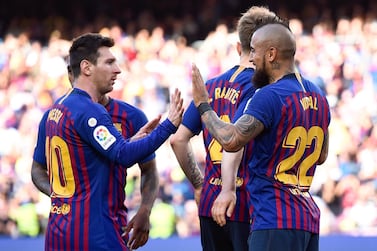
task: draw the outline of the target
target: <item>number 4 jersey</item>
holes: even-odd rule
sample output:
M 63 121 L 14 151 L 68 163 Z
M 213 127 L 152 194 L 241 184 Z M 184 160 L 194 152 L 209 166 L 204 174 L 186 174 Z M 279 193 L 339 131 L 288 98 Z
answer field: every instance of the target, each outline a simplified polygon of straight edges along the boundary
M 301 80 L 300 75 L 289 74 L 275 83 L 267 85 L 256 92 L 247 107 L 245 113 L 253 116 L 263 123 L 265 130 L 254 140 L 253 156 L 249 166 L 251 176 L 248 185 L 251 202 L 254 207 L 251 230 L 270 229 L 292 229 L 303 230 L 319 234 L 319 222 L 320 212 L 309 192 L 310 187 L 328 128 L 330 121 L 329 105 L 325 97 L 317 86 L 306 80 Z
M 226 72 L 206 82 L 206 87 L 209 94 L 209 102 L 213 109 L 223 121 L 230 122 L 242 113 L 247 102 L 255 91 L 251 82 L 251 78 L 254 71 L 252 68 L 246 68 L 242 66 L 235 66 Z M 203 130 L 203 138 L 206 150 L 206 164 L 203 187 L 199 207 L 199 216 L 211 217 L 211 209 L 214 202 L 221 190 L 222 183 L 221 174 L 222 146 L 212 137 L 207 128 L 202 125 L 200 116 L 195 106 L 191 103 L 184 115 L 182 124 L 195 134 L 199 134 Z M 248 156 L 250 156 L 251 144 L 245 147 L 244 157 L 238 171 L 236 183 L 237 189 L 236 188 L 237 199 L 235 209 L 233 214 L 230 218 L 231 221 L 246 222 L 250 220 L 247 200 L 246 187 L 248 176 L 247 170 Z

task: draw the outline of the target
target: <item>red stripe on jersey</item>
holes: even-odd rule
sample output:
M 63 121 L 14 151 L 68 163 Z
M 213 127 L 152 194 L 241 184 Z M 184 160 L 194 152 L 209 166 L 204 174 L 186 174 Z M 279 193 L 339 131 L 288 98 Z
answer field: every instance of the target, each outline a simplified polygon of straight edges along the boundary
M 282 199 L 280 194 L 280 190 L 279 189 L 275 189 L 275 194 L 276 200 L 275 198 L 276 206 L 277 224 L 277 228 L 283 228 L 283 223 L 282 218 L 283 220 L 282 206 L 282 202 L 281 204 Z
M 291 208 L 290 205 L 291 203 L 289 194 L 286 191 L 284 194 L 284 206 L 286 211 L 285 215 L 286 221 L 287 226 L 284 227 L 291 228 L 292 228 L 292 221 L 293 221 Z M 293 204 L 295 204 L 294 201 Z
M 89 233 L 90 209 L 90 204 L 91 200 L 89 200 L 91 199 L 85 200 L 84 208 L 83 208 L 85 216 L 83 219 L 82 225 L 84 226 L 83 236 L 87 236 L 91 233 Z M 85 187 L 87 188 L 85 194 L 92 194 L 90 185 L 89 176 L 89 175 L 86 168 L 83 172 L 84 174 L 84 181 Z M 84 153 L 84 149 L 80 147 L 79 151 L 80 161 L 83 165 L 81 166 L 88 166 L 85 162 Z M 85 241 L 83 246 L 85 250 L 89 249 L 89 238 L 84 238 Z
M 81 245 L 85 249 L 89 248 L 88 238 L 81 238 L 81 234 L 84 236 L 89 236 L 89 229 L 90 199 L 83 199 L 84 196 L 91 193 L 91 189 L 87 169 L 85 168 L 81 168 L 81 175 L 75 172 L 75 177 L 80 177 L 84 180 L 83 184 L 79 184 L 81 181 L 77 181 L 76 185 L 76 189 L 80 190 L 75 192 L 80 195 L 75 199 L 78 200 L 73 204 L 75 204 L 73 209 L 75 214 L 75 219 L 81 219 L 80 223 L 77 222 L 73 223 L 72 221 L 74 232 L 73 234 L 74 238 L 74 248 L 78 250 Z M 78 167 L 85 167 L 87 166 L 85 158 L 84 148 L 80 147 L 76 147 L 78 158 L 72 158 L 75 160 L 79 160 L 74 164 Z M 76 202 L 83 200 L 85 201 L 83 209 L 81 208 L 81 204 Z M 79 217 L 83 212 L 85 217 Z M 84 243 L 79 243 L 80 239 L 84 241 Z M 75 151 L 73 148 L 71 152 Z M 77 134 L 75 137 L 79 137 Z M 82 233 L 80 233 L 81 229 Z
M 295 228 L 297 229 L 301 229 L 301 215 L 298 203 L 293 203 L 294 207 L 295 217 L 296 221 L 296 225 Z
M 304 224 L 304 228 L 306 229 L 310 229 L 313 230 L 311 226 L 309 225 L 311 225 L 313 221 L 311 218 L 310 220 L 311 214 L 305 213 L 303 214 L 302 215 Z M 310 213 L 312 210 L 311 204 L 313 203 L 308 203 L 308 201 L 304 199 L 302 199 L 303 203 L 301 203 L 305 205 L 305 207 L 304 209 L 308 210 Z
M 71 242 L 74 242 L 75 245 L 75 236 L 73 240 L 71 238 L 71 231 L 73 231 L 72 224 L 74 223 L 67 221 L 69 222 L 66 222 L 71 224 L 65 224 L 64 228 L 65 234 L 64 238 L 60 238 L 65 242 L 60 244 L 60 246 L 63 250 L 64 244 L 65 246 L 70 248 L 71 246 Z M 71 123 L 70 122 L 65 116 L 64 122 L 63 120 L 59 127 L 60 131 L 59 130 L 59 135 L 66 135 L 64 140 L 72 142 L 72 138 L 69 132 L 69 130 L 67 130 L 65 125 L 62 124 Z M 67 198 L 66 201 L 71 207 L 71 212 L 70 210 L 71 215 L 76 213 L 75 208 L 72 203 L 72 198 Z M 72 158 L 72 155 L 71 157 L 71 161 L 73 165 L 76 165 L 76 158 Z M 74 147 L 70 146 L 69 152 L 72 153 L 74 152 Z M 75 190 L 80 189 L 76 184 L 76 183 L 80 183 L 79 182 L 75 180 Z M 73 177 L 77 177 L 77 173 L 75 173 Z M 78 246 L 74 247 L 78 249 Z M 75 230 L 74 233 L 72 234 L 75 234 Z M 75 137 L 75 135 L 72 136 Z M 74 192 L 77 193 L 77 191 Z
M 73 223 L 71 218 L 70 225 L 66 227 L 66 246 L 70 248 L 72 245 L 75 249 L 79 249 L 80 242 L 79 244 L 80 238 L 77 236 L 80 236 L 80 229 L 82 222 L 77 223 Z M 83 153 L 78 152 L 78 158 L 71 156 L 71 161 L 73 166 L 84 166 L 83 162 L 84 157 Z M 77 209 L 78 203 L 73 203 L 73 198 L 68 198 L 68 202 L 71 206 L 72 214 L 75 214 L 74 218 L 79 218 L 80 212 L 80 208 Z M 85 192 L 82 191 L 83 187 L 79 180 L 75 180 L 75 189 L 76 189 L 75 193 L 81 195 L 77 199 L 81 200 L 82 196 Z M 81 138 L 75 133 L 71 135 L 69 130 L 67 130 L 61 135 L 66 135 L 65 137 L 67 141 L 72 142 L 77 138 Z M 69 152 L 75 154 L 76 148 L 70 144 Z M 73 168 L 75 178 L 80 177 L 78 173 L 76 168 Z M 77 147 L 77 150 L 83 149 L 81 147 Z M 65 128 L 67 127 L 61 126 L 59 128 Z M 70 123 L 69 121 L 64 123 Z M 67 128 L 71 128 L 68 125 Z M 67 114 L 70 115 L 70 113 Z
M 113 164 L 111 164 L 109 168 L 110 168 L 109 183 L 108 182 L 109 191 L 107 200 L 108 200 L 109 209 L 109 213 L 111 217 L 116 217 L 114 209 L 118 207 L 119 199 L 114 199 L 114 197 L 118 195 L 117 190 L 115 186 L 116 181 L 116 177 L 122 177 L 117 175 L 117 166 Z M 109 114 L 112 118 L 112 122 L 114 123 L 115 121 L 120 123 L 121 122 L 118 118 L 119 110 L 119 104 L 116 102 L 111 102 L 111 104 L 106 105 L 106 110 L 107 108 L 108 112 L 112 105 L 113 111 Z M 123 132 L 123 126 L 125 126 L 121 123 L 121 128 Z

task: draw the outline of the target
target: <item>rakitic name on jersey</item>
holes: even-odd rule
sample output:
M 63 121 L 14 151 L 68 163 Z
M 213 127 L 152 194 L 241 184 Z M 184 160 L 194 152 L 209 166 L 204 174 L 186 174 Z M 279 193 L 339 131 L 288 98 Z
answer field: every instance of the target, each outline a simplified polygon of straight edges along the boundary
M 232 104 L 235 104 L 237 101 L 239 97 L 240 93 L 240 91 L 233 88 L 223 87 L 221 88 L 215 88 L 215 93 L 214 91 L 215 96 L 214 99 L 225 99 L 229 100 Z

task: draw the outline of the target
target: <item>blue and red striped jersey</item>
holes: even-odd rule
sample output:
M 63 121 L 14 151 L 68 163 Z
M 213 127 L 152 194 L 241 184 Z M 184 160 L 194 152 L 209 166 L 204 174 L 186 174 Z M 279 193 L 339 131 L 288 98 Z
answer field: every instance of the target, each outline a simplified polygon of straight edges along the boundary
M 46 149 L 45 151 L 46 138 L 46 134 L 45 127 L 48 115 L 50 110 L 47 110 L 43 115 L 39 124 L 37 139 L 35 149 L 34 147 L 33 160 L 44 166 L 47 166 L 46 155 L 45 156 Z
M 108 183 L 108 207 L 110 219 L 113 221 L 113 225 L 118 234 L 107 237 L 107 241 L 109 242 L 109 247 L 111 250 L 115 249 L 119 245 L 118 242 L 121 242 L 122 236 L 122 229 L 120 228 L 127 226 L 127 210 L 124 204 L 125 198 L 126 197 L 125 190 L 127 173 L 127 169 L 117 164 L 111 164 L 110 169 L 110 173 Z M 144 125 L 148 122 L 145 114 L 140 109 L 119 100 L 110 99 L 108 104 L 105 107 L 109 114 L 114 125 L 121 133 L 125 139 L 131 138 Z M 151 160 L 155 158 L 155 154 L 154 153 L 149 156 L 138 163 L 143 163 Z M 126 244 L 128 240 L 128 236 L 123 236 L 124 244 Z
M 328 103 L 321 90 L 312 83 L 304 79 L 300 82 L 294 74 L 289 74 L 275 83 L 267 85 L 256 92 L 247 107 L 245 113 L 253 116 L 264 124 L 265 130 L 254 139 L 253 153 L 249 168 L 251 175 L 248 185 L 248 190 L 250 194 L 251 203 L 254 207 L 251 230 L 270 229 L 295 229 L 308 231 L 314 233 L 319 233 L 319 225 L 320 211 L 310 194 L 309 190 L 327 131 L 330 121 L 330 111 Z
M 137 162 L 151 157 L 153 153 L 177 128 L 169 121 L 165 120 L 159 127 L 146 137 L 137 141 L 131 142 L 126 141 L 115 126 L 107 110 L 101 105 L 93 102 L 87 93 L 76 88 L 56 102 L 48 113 L 46 123 L 46 158 L 52 192 L 51 199 L 51 209 L 46 233 L 45 250 L 127 250 L 125 243 L 121 239 L 121 230 L 118 224 L 122 224 L 111 211 L 115 204 L 113 200 L 119 200 L 123 198 L 116 198 L 116 191 L 111 189 L 125 189 L 120 185 L 112 186 L 111 181 L 116 169 L 113 163 L 123 168 L 123 180 L 125 176 L 125 168 L 131 166 Z M 113 109 L 118 109 L 117 104 L 111 103 Z M 118 183 L 113 179 L 113 184 Z
M 254 71 L 252 68 L 247 68 L 240 66 L 235 66 L 226 72 L 206 82 L 206 87 L 208 91 L 210 104 L 213 109 L 223 121 L 231 122 L 236 114 L 242 114 L 243 111 L 237 111 L 239 107 L 243 109 L 245 103 L 251 98 L 255 90 L 251 82 L 251 78 Z M 191 103 L 184 115 L 182 123 L 185 126 L 192 132 L 197 135 L 203 130 L 203 138 L 206 151 L 206 163 L 203 187 L 199 207 L 199 216 L 211 217 L 211 209 L 214 202 L 221 190 L 221 173 L 222 147 L 209 133 L 207 128 L 202 124 L 200 116 L 195 105 Z M 249 222 L 250 218 L 247 200 L 246 185 L 248 178 L 247 166 L 249 155 L 244 154 L 244 158 L 239 168 L 237 176 L 236 193 L 237 197 L 236 206 L 234 213 L 229 220 L 243 222 Z M 245 152 L 251 153 L 251 142 L 249 146 L 245 148 Z

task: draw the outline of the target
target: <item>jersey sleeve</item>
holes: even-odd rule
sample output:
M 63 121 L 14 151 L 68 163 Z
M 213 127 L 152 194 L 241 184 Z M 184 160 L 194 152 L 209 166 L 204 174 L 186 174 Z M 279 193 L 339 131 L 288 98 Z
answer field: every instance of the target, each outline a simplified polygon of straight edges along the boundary
M 136 112 L 137 116 L 136 125 L 135 124 L 136 131 L 139 131 L 141 127 L 142 127 L 149 122 L 145 114 L 141 110 L 136 108 Z M 154 152 L 148 156 L 144 159 L 138 162 L 141 163 L 145 163 L 151 160 L 155 159 L 156 155 Z
M 167 119 L 148 135 L 141 139 L 134 141 L 125 140 L 119 131 L 115 127 L 112 122 L 110 116 L 102 106 L 96 103 L 95 108 L 80 114 L 75 120 L 77 132 L 82 138 L 97 150 L 100 154 L 114 162 L 122 165 L 126 167 L 129 167 L 146 158 L 161 146 L 168 138 L 171 134 L 175 132 L 177 128 Z
M 273 123 L 274 114 L 273 107 L 275 106 L 271 106 L 271 103 L 273 103 L 277 101 L 274 97 L 273 93 L 267 88 L 265 86 L 264 88 L 257 90 L 254 95 L 246 105 L 245 112 L 245 114 L 248 114 L 254 117 L 263 123 L 263 124 L 266 129 L 271 128 L 271 127 Z
M 202 128 L 201 118 L 199 113 L 193 102 L 194 101 L 192 101 L 186 110 L 186 111 L 183 117 L 182 124 L 188 128 L 193 134 L 197 135 L 201 132 Z
M 244 113 L 247 106 L 255 92 L 254 89 L 249 91 L 248 91 L 243 97 L 241 101 L 239 103 L 236 111 L 232 119 L 232 123 L 233 123 L 239 119 Z
M 243 114 L 247 105 L 250 101 L 255 92 L 255 90 L 254 86 L 250 83 L 245 85 L 244 86 L 240 98 L 237 102 L 237 109 L 234 114 L 231 121 L 233 123 L 239 119 Z
M 33 160 L 37 162 L 42 165 L 46 166 L 47 165 L 45 153 L 46 133 L 46 127 L 45 129 L 48 114 L 48 110 L 47 112 L 45 112 L 39 124 L 38 134 L 37 139 L 36 145 L 34 149 L 33 158 Z

